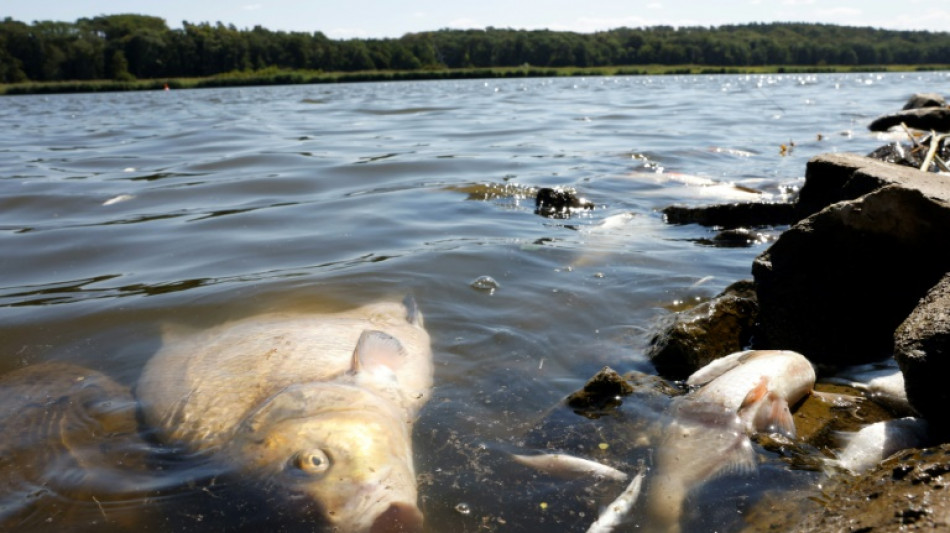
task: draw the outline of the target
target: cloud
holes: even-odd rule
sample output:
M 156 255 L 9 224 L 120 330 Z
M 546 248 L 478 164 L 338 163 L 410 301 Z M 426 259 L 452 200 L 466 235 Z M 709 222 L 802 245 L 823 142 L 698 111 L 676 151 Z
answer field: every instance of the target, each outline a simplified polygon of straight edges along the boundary
M 253 11 L 260 10 L 263 6 L 260 4 L 249 4 L 241 7 L 242 10 L 247 11 Z
M 655 10 L 663 9 L 663 4 L 659 2 L 652 2 L 644 6 L 648 9 L 652 9 Z
M 783 0 L 782 5 L 797 6 L 811 5 L 815 3 L 815 0 Z

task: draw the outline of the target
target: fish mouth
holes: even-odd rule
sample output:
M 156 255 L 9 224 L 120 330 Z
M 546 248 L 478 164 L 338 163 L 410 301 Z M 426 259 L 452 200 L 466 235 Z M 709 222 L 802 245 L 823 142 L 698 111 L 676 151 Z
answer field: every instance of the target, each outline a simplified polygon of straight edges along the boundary
M 402 502 L 394 502 L 385 510 L 375 518 L 372 525 L 369 530 L 369 533 L 421 533 L 423 525 L 423 516 L 420 510 L 413 504 Z

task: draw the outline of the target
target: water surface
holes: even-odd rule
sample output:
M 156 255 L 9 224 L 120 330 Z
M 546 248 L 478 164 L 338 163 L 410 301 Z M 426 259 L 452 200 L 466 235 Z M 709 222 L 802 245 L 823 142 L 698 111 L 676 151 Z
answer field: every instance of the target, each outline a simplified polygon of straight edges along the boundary
M 752 259 L 768 245 L 720 249 L 703 245 L 714 229 L 666 225 L 657 210 L 669 205 L 748 200 L 780 201 L 801 184 L 807 159 L 830 150 L 866 153 L 885 142 L 865 129 L 873 117 L 899 108 L 911 93 L 931 91 L 946 82 L 946 73 L 639 77 L 377 83 L 106 94 L 3 97 L 0 110 L 0 372 L 46 361 L 70 362 L 99 370 L 130 387 L 160 343 L 162 325 L 173 321 L 199 327 L 274 309 L 334 310 L 373 300 L 415 295 L 433 339 L 436 367 L 434 396 L 417 423 L 415 438 L 422 504 L 431 531 L 583 531 L 621 487 L 604 483 L 553 481 L 506 462 L 506 451 L 555 447 L 631 469 L 638 459 L 649 460 L 649 448 L 636 445 L 655 398 L 632 396 L 618 416 L 597 422 L 551 408 L 606 364 L 620 371 L 654 372 L 643 354 L 655 322 L 679 307 L 710 297 L 735 280 L 749 277 Z M 96 529 L 215 530 L 235 515 L 250 528 L 269 511 L 228 508 L 211 497 L 198 467 L 172 467 L 157 459 L 155 490 L 122 498 L 77 519 L 34 513 L 15 525 L 39 531 L 53 523 L 81 529 L 98 516 Z M 762 450 L 760 475 L 724 477 L 697 494 L 691 532 L 734 529 L 738 513 L 768 488 L 805 478 Z M 564 220 L 534 215 L 532 190 L 552 186 L 573 187 L 598 207 Z M 496 280 L 495 290 L 471 286 L 482 275 Z M 608 449 L 586 449 L 593 433 Z

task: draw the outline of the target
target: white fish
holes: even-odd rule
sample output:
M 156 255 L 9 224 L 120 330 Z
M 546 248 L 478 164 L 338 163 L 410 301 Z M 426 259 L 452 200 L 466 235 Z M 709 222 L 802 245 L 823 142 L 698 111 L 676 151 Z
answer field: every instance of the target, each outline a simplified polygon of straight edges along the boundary
M 422 530 L 411 446 L 411 428 L 418 411 L 428 398 L 432 382 L 431 342 L 413 301 L 405 303 L 377 303 L 346 312 L 322 315 L 274 314 L 255 316 L 186 335 L 166 335 L 162 348 L 147 364 L 137 388 L 145 420 L 165 442 L 184 446 L 194 452 L 210 454 L 213 459 L 230 467 L 250 484 L 288 504 L 305 517 L 323 521 L 335 529 L 348 532 L 417 531 Z
M 687 381 L 688 385 L 701 387 L 691 395 L 696 399 L 719 404 L 738 414 L 747 432 L 780 432 L 794 438 L 796 431 L 789 408 L 810 393 L 814 386 L 815 372 L 809 361 L 797 352 L 782 350 L 753 350 L 734 353 L 714 361 L 692 374 Z
M 905 417 L 871 424 L 858 431 L 845 436 L 847 443 L 833 463 L 855 474 L 862 473 L 875 466 L 886 458 L 904 449 L 921 447 L 928 442 L 928 426 L 925 420 L 912 417 Z
M 621 524 L 638 500 L 641 490 L 642 483 L 646 473 L 642 469 L 634 478 L 621 494 L 610 504 L 604 509 L 596 521 L 588 528 L 587 533 L 610 533 Z
M 553 476 L 568 479 L 574 479 L 582 477 L 599 477 L 615 481 L 625 481 L 628 475 L 620 470 L 598 462 L 565 454 L 548 454 L 528 455 L 512 454 L 512 457 L 516 462 Z
M 906 394 L 903 373 L 892 359 L 886 363 L 874 363 L 850 367 L 842 369 L 833 377 L 826 381 L 846 385 L 864 392 L 868 398 L 899 414 L 912 414 L 917 413 L 910 404 Z

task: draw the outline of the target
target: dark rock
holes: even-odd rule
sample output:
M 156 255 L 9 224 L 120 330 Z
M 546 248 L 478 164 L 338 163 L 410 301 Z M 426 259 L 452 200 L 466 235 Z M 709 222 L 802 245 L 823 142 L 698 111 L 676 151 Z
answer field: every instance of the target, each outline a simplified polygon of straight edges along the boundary
M 946 106 L 946 101 L 942 95 L 935 93 L 918 93 L 911 96 L 905 105 L 902 109 L 905 110 L 929 107 L 941 107 Z
M 570 216 L 572 210 L 579 209 L 593 209 L 594 204 L 586 199 L 578 197 L 574 191 L 569 189 L 555 188 L 542 188 L 538 190 L 536 198 L 536 213 L 545 217 L 558 218 L 566 218 Z
M 846 180 L 834 174 L 837 186 L 829 189 L 847 197 L 849 190 L 864 189 L 879 181 L 902 183 L 884 187 L 853 201 L 836 203 L 802 221 L 788 230 L 767 250 L 754 261 L 752 269 L 759 303 L 758 326 L 752 343 L 756 349 L 790 349 L 805 354 L 813 363 L 836 365 L 868 362 L 889 357 L 894 349 L 893 332 L 916 306 L 918 301 L 950 268 L 950 248 L 945 245 L 950 225 L 950 182 L 937 180 L 935 175 L 877 162 L 857 170 Z M 892 169 L 890 174 L 878 174 L 878 164 Z
M 939 428 L 945 425 L 946 407 L 950 401 L 950 390 L 946 385 L 950 372 L 950 273 L 941 279 L 926 295 L 919 304 L 894 333 L 894 355 L 905 377 L 905 388 L 911 405 L 926 418 L 942 423 L 933 425 Z
M 634 389 L 621 375 L 609 367 L 604 367 L 584 385 L 582 389 L 569 395 L 566 401 L 567 405 L 575 411 L 591 418 L 596 418 L 605 412 L 617 407 L 622 403 L 622 397 L 633 393 Z
M 774 203 L 752 202 L 744 203 L 721 204 L 695 207 L 671 206 L 661 210 L 669 224 L 699 224 L 705 226 L 715 226 L 727 229 L 755 226 L 788 225 L 796 221 L 793 203 Z
M 751 281 L 739 281 L 729 286 L 718 296 L 693 308 L 674 315 L 671 323 L 652 339 L 649 355 L 659 374 L 671 379 L 684 379 L 692 373 L 715 359 L 743 349 L 748 346 L 756 319 L 758 308 L 755 289 Z
M 872 131 L 886 131 L 892 127 L 904 124 L 908 127 L 921 130 L 933 130 L 941 132 L 950 131 L 950 108 L 942 107 L 924 107 L 920 108 L 910 109 L 879 117 L 871 122 L 868 128 Z

